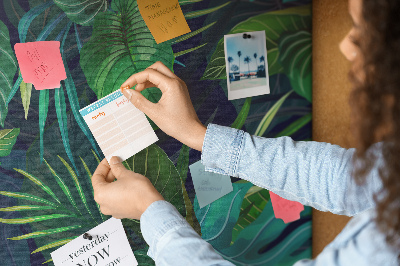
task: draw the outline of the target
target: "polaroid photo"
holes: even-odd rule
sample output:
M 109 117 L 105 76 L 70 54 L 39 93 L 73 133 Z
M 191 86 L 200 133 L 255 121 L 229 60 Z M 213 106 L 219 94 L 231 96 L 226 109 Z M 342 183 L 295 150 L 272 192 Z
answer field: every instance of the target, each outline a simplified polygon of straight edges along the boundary
M 270 94 L 267 56 L 265 31 L 256 31 L 254 32 L 249 32 L 226 35 L 224 37 L 224 46 L 227 78 L 228 96 L 228 100 L 232 100 L 254 96 Z

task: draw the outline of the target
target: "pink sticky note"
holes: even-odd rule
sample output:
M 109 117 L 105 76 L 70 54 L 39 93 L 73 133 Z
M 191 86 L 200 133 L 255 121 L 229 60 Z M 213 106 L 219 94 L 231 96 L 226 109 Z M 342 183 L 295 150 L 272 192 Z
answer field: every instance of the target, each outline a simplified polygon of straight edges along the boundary
M 270 191 L 270 196 L 274 213 L 276 218 L 280 218 L 281 219 L 286 223 L 292 222 L 296 220 L 300 219 L 300 213 L 304 210 L 304 206 L 300 203 L 294 201 L 290 201 L 283 198 Z
M 37 41 L 39 42 L 16 43 L 14 47 L 17 59 L 20 67 L 22 78 L 25 83 L 32 83 L 37 90 L 60 88 L 60 81 L 66 79 L 66 74 L 60 51 L 60 41 Z

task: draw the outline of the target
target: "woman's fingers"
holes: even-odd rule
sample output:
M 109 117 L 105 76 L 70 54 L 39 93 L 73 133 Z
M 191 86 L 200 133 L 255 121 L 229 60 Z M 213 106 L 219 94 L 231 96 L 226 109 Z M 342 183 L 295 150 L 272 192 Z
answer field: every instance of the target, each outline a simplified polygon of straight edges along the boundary
M 154 69 L 150 68 L 147 69 L 141 72 L 135 74 L 128 78 L 121 86 L 122 91 L 127 87 L 131 88 L 137 84 L 146 83 L 146 82 L 150 82 L 155 85 L 154 86 L 159 88 L 162 92 L 164 92 L 174 84 L 177 81 L 165 75 Z
M 171 70 L 160 61 L 158 61 L 152 65 L 147 68 L 150 68 L 156 70 L 161 73 L 171 78 L 179 79 Z
M 103 159 L 100 164 L 99 164 L 92 177 L 92 185 L 95 190 L 99 185 L 103 185 L 107 183 L 106 180 L 107 176 L 110 171 L 110 167 L 106 159 Z

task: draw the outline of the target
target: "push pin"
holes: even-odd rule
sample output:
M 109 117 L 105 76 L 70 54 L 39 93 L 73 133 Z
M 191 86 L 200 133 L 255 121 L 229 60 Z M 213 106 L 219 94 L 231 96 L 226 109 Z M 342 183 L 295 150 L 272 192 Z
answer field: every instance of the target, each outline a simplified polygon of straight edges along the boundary
M 92 237 L 96 237 L 94 236 L 93 236 L 88 233 L 84 233 L 83 236 L 84 239 L 92 240 L 94 238 Z
M 125 85 L 127 86 L 121 87 L 121 92 L 122 92 L 127 89 L 130 89 L 129 85 Z
M 251 37 L 251 35 L 249 34 L 244 33 L 243 36 L 244 39 L 250 39 Z

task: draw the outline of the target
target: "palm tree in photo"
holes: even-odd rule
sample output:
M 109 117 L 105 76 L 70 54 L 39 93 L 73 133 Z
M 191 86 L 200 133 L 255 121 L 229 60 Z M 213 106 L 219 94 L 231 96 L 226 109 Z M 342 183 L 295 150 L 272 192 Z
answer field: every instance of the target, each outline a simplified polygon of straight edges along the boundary
M 240 58 L 242 54 L 241 51 L 239 51 L 237 52 L 239 59 L 239 80 L 240 78 Z
M 244 61 L 247 65 L 248 63 L 248 77 L 250 77 L 250 72 L 249 65 L 251 61 L 251 58 L 248 56 L 247 55 L 244 59 Z
M 257 57 L 257 53 L 254 53 L 253 55 L 255 59 L 255 63 L 256 67 L 255 69 L 256 73 L 258 68 L 257 67 L 257 59 L 256 61 Z
M 260 62 L 260 63 L 264 62 L 264 70 L 265 68 L 265 60 L 264 56 L 262 56 L 259 58 Z
M 229 69 L 231 68 L 231 62 L 235 60 L 230 56 L 228 57 Z
M 260 75 L 261 77 L 265 77 L 266 75 L 265 62 L 265 58 L 266 57 L 262 56 L 259 58 L 260 62 L 260 63 L 264 62 L 264 66 L 263 71 L 262 73 L 260 68 Z M 261 65 L 260 67 L 262 67 Z

